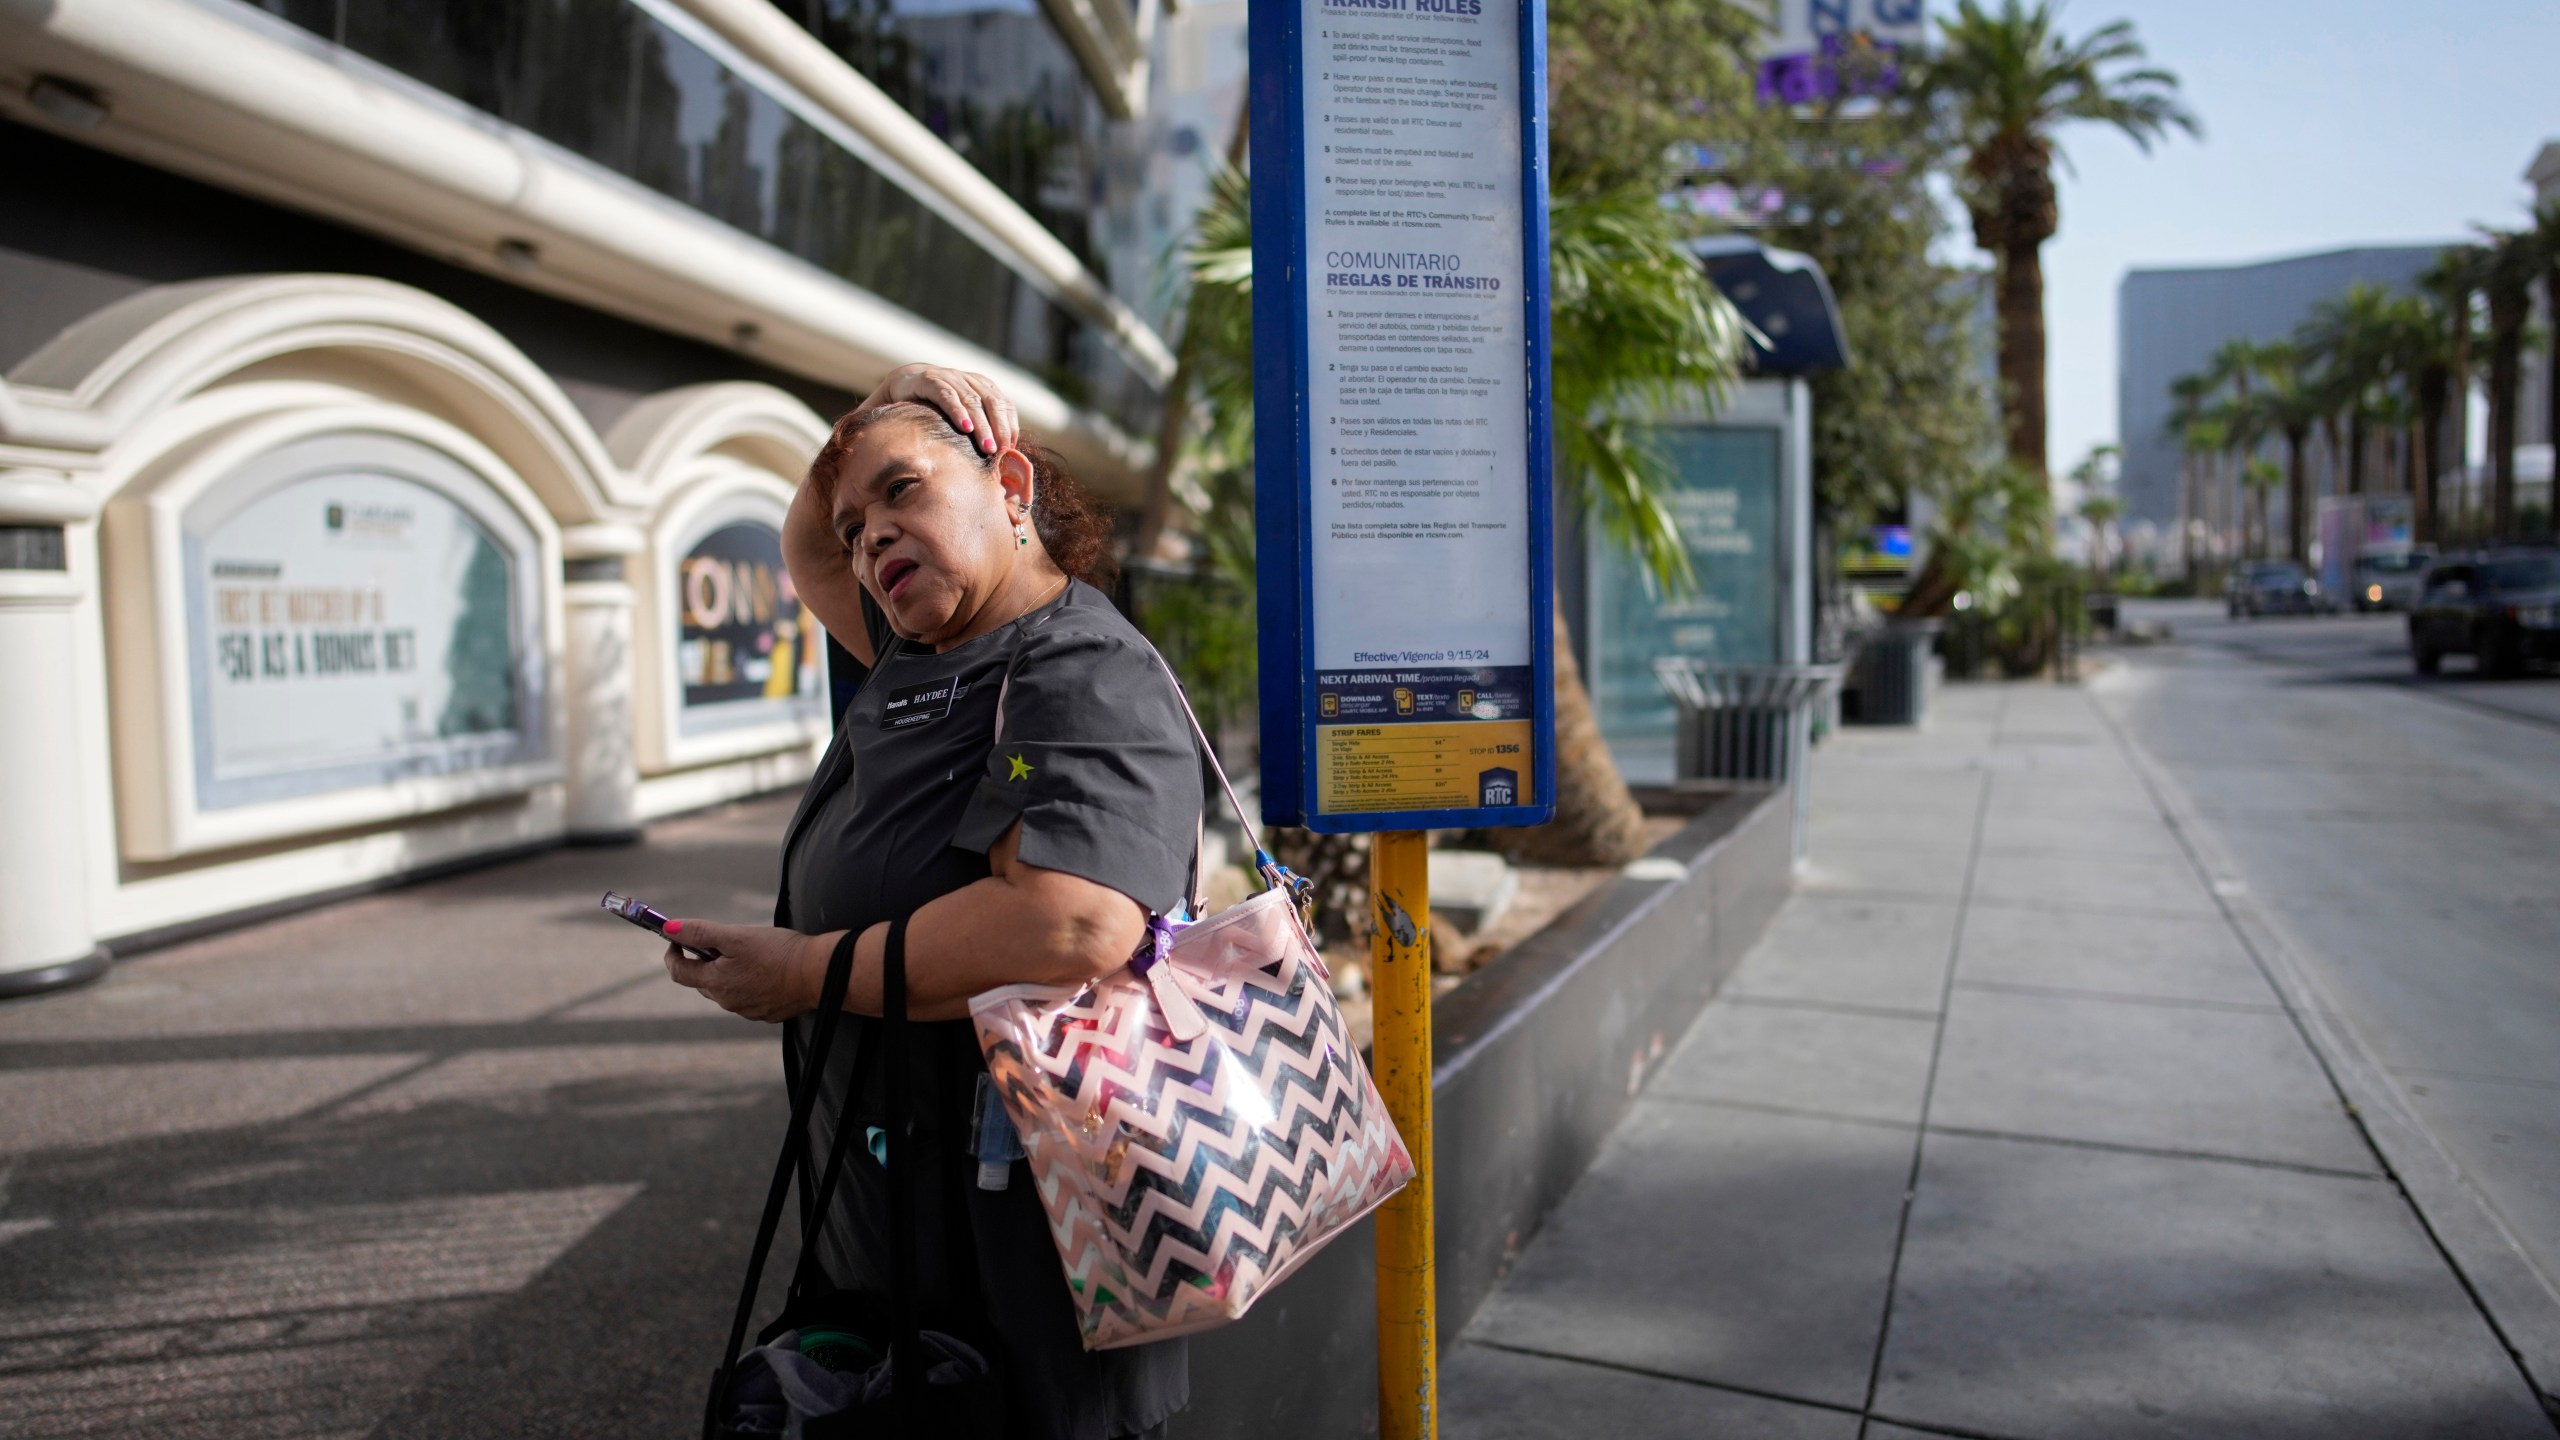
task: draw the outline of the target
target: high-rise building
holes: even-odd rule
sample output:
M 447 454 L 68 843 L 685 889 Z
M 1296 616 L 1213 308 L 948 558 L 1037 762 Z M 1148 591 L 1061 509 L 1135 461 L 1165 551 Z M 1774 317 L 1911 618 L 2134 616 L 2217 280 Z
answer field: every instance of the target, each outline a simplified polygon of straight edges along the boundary
M 0 17 L 0 686 L 0 992 L 93 973 L 102 953 L 239 913 L 563 838 L 627 835 L 659 816 L 796 781 L 827 730 L 820 643 L 780 569 L 778 521 L 829 419 L 897 363 L 931 359 L 997 376 L 1033 428 L 1104 498 L 1133 496 L 1172 359 L 1164 262 L 1231 138 L 1244 88 L 1243 0 L 546 0 L 381 4 L 339 0 L 55 0 Z
M 2180 451 L 2169 429 L 2174 408 L 2168 388 L 2177 377 L 2206 369 L 2215 351 L 2232 339 L 2267 342 L 2289 338 L 2319 303 L 2335 298 L 2357 281 L 2405 290 L 2435 258 L 2440 245 L 2395 245 L 2351 248 L 2240 265 L 2133 269 L 2120 282 L 2118 304 L 2118 431 L 2122 452 L 2119 488 L 2127 528 L 2144 521 L 2167 531 L 2180 519 Z

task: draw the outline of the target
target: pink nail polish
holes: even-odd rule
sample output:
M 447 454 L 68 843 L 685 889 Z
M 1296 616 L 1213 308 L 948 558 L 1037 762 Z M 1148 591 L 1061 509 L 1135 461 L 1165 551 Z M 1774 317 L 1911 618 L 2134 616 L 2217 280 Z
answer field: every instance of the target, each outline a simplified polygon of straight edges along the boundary
M 681 920 L 669 920 L 664 927 L 664 933 L 670 935 L 681 934 L 683 927 Z
M 963 433 L 974 433 L 974 426 L 971 417 L 964 415 L 959 418 L 958 427 Z

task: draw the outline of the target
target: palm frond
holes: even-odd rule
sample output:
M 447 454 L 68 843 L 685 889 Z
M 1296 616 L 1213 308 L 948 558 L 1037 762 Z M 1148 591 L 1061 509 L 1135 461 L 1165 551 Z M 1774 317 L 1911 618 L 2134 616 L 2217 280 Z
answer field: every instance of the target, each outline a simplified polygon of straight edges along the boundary
M 1585 507 L 1607 537 L 1639 558 L 1656 584 L 1677 594 L 1695 582 L 1667 497 L 1674 477 L 1626 415 L 1686 402 L 1713 405 L 1741 372 L 1750 328 L 1729 300 L 1709 281 L 1678 217 L 1647 188 L 1634 187 L 1557 201 L 1550 209 L 1552 403 L 1559 476 L 1566 503 Z

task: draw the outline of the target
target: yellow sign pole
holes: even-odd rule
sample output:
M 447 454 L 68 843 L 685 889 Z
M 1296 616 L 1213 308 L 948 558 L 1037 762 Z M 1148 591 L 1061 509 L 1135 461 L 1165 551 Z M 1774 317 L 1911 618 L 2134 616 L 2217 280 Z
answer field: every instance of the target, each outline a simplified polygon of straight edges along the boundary
M 1437 1440 L 1432 1092 L 1431 973 L 1428 940 L 1429 905 L 1426 834 L 1415 830 L 1373 834 L 1370 861 L 1372 916 L 1373 1071 L 1387 1109 L 1416 1166 L 1415 1179 L 1377 1210 L 1376 1265 L 1381 1440 Z

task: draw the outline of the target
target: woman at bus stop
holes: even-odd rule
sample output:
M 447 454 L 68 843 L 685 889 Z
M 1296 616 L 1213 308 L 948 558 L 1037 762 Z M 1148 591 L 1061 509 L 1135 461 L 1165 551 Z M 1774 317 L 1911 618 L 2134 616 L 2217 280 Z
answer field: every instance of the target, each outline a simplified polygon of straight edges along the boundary
M 811 465 L 785 521 L 784 560 L 802 601 L 865 672 L 785 836 L 776 928 L 682 919 L 668 930 L 719 958 L 698 962 L 671 944 L 664 957 L 671 978 L 752 1021 L 806 1027 L 838 940 L 856 934 L 852 977 L 811 1125 L 810 1154 L 824 1156 L 839 1118 L 870 1128 L 882 1112 L 882 943 L 892 920 L 905 916 L 914 1137 L 897 1161 L 929 1167 L 911 1234 L 887 1234 L 887 1171 L 860 1143 L 852 1148 L 819 1244 L 827 1279 L 846 1290 L 887 1293 L 891 1245 L 913 1247 L 923 1315 L 984 1351 L 1002 1394 L 1008 1440 L 1100 1440 L 1155 1435 L 1189 1397 L 1182 1340 L 1095 1352 L 1082 1349 L 1066 1283 L 1025 1163 L 968 1153 L 974 1121 L 992 1093 L 966 1009 L 971 995 L 1010 983 L 1083 983 L 1124 965 L 1155 915 L 1174 910 L 1188 889 L 1203 791 L 1190 724 L 1152 649 L 1093 583 L 1108 566 L 1107 523 L 1050 455 L 1023 442 L 1012 407 L 985 376 L 914 365 L 897 371 L 837 425 Z

